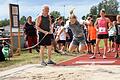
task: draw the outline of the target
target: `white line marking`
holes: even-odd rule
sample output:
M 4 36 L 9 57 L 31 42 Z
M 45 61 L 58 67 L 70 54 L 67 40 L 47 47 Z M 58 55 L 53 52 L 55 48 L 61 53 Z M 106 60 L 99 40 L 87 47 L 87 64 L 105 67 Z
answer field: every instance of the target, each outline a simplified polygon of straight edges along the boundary
M 76 61 L 75 64 L 107 64 L 105 63 L 110 64 L 111 64 L 115 62 L 116 60 L 112 61 Z

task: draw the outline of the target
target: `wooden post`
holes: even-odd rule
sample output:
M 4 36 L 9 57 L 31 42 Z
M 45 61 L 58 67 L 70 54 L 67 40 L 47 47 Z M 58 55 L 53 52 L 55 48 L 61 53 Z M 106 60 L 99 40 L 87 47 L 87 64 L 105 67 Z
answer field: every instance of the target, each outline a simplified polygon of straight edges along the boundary
M 21 48 L 20 50 L 21 47 L 20 42 L 20 29 L 19 16 L 19 5 L 15 4 L 11 4 L 9 5 L 10 7 L 10 32 L 11 42 L 12 48 L 11 46 L 12 54 L 13 56 L 13 37 L 12 28 L 15 27 L 13 28 L 18 28 L 18 46 L 16 52 L 17 54 L 14 55 L 20 55 Z
M 20 56 L 21 50 L 21 37 L 20 32 L 20 28 L 19 15 L 19 5 L 18 7 L 18 48 L 16 52 L 18 56 L 19 54 Z
M 12 14 L 12 8 L 10 3 L 9 7 L 10 15 L 10 42 L 11 46 L 10 49 L 11 47 L 11 52 L 10 56 L 13 56 L 13 46 L 12 48 L 13 44 L 13 37 L 12 28 L 13 22 L 12 24 L 13 20 L 12 16 L 11 12 Z

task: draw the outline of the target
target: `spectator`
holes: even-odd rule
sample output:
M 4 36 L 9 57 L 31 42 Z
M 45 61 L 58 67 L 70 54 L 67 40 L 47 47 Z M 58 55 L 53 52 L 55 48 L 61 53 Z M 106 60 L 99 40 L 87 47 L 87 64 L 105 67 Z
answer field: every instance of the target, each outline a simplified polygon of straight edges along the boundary
M 37 36 L 36 29 L 32 21 L 32 17 L 30 15 L 27 19 L 27 23 L 26 21 L 24 29 L 25 36 L 25 40 L 28 41 L 28 47 L 31 47 L 34 43 L 34 45 L 37 44 Z M 29 49 L 29 52 L 32 53 L 32 49 Z
M 89 58 L 93 59 L 97 58 L 95 57 L 97 52 L 99 48 L 99 44 L 101 40 L 104 40 L 104 50 L 103 59 L 106 59 L 107 48 L 108 44 L 107 45 L 108 37 L 108 28 L 111 24 L 111 23 L 110 19 L 105 17 L 105 11 L 103 8 L 100 12 L 100 16 L 102 17 L 98 18 L 97 19 L 95 23 L 95 25 L 97 32 L 97 36 L 95 50 L 94 55 Z
M 59 31 L 58 36 L 57 34 L 56 40 L 60 38 L 59 37 L 61 33 L 64 29 L 69 27 L 72 31 L 73 35 L 73 39 L 71 43 L 70 42 L 69 51 L 71 52 L 75 51 L 76 48 L 79 47 L 79 52 L 84 52 L 82 51 L 86 50 L 86 45 L 84 33 L 83 29 L 83 25 L 82 25 L 77 21 L 77 17 L 73 14 L 71 14 L 69 20 L 71 21 L 69 23 L 64 26 L 66 27 L 60 30 L 62 31 Z

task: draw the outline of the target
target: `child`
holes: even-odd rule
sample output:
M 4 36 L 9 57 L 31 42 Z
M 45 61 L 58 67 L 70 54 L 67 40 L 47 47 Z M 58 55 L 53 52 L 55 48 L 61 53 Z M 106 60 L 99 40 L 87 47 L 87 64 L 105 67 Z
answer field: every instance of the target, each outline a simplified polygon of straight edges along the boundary
M 90 24 L 88 26 L 88 33 L 87 40 L 90 42 L 91 52 L 94 53 L 94 49 L 96 41 L 96 28 L 94 26 L 92 18 L 90 20 Z
M 60 51 L 60 52 L 64 54 L 65 47 L 66 41 L 66 34 L 65 29 L 60 35 L 58 42 L 59 43 Z M 62 22 L 60 28 L 59 26 L 58 32 L 62 29 L 64 28 L 64 22 Z
M 109 50 L 107 51 L 108 53 L 112 51 L 111 47 L 112 48 L 113 47 L 114 48 L 115 44 L 115 31 L 116 33 L 115 24 L 114 26 L 115 20 L 109 29 L 108 34 L 109 32 Z M 113 48 L 113 50 L 114 52 L 115 50 Z M 111 44 L 112 41 L 112 46 Z

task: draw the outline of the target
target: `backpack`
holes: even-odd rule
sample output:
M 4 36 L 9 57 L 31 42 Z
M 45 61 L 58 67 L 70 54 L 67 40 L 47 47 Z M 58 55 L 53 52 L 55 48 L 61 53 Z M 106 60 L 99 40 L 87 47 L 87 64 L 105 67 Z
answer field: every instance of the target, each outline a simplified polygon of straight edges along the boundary
M 3 46 L 1 44 L 0 46 L 0 61 L 5 61 L 5 59 L 4 55 L 2 51 Z
M 6 59 L 10 57 L 9 56 L 10 49 L 8 45 L 5 45 L 4 47 L 3 45 L 2 52 L 4 55 L 4 56 Z

